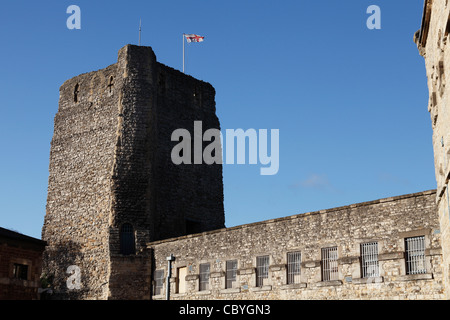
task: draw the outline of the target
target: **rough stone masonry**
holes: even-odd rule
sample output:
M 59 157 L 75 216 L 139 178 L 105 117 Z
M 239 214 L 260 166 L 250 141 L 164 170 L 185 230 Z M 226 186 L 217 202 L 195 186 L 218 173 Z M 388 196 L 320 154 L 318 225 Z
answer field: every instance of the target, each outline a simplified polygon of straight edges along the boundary
M 171 133 L 178 128 L 193 130 L 194 121 L 202 120 L 202 130 L 221 127 L 215 112 L 215 92 L 213 86 L 158 63 L 151 48 L 128 45 L 119 50 L 118 62 L 104 69 L 76 76 L 62 84 L 51 146 L 47 208 L 42 234 L 48 245 L 44 254 L 43 269 L 55 292 L 53 298 L 69 299 L 164 299 L 167 293 L 173 299 L 440 299 L 444 296 L 442 265 L 441 233 L 433 190 L 303 214 L 225 229 L 223 201 L 222 165 L 174 165 L 171 160 L 171 149 L 176 142 L 171 141 Z M 69 266 L 77 266 L 80 274 L 67 274 Z M 80 287 L 73 287 L 70 281 L 79 275 Z M 166 261 L 169 256 L 174 256 L 171 273 Z
M 449 45 L 450 27 L 450 6 L 447 0 L 425 0 L 421 27 L 416 33 L 414 38 L 420 53 L 424 57 L 429 93 L 428 110 L 430 114 L 433 132 L 432 139 L 434 154 L 435 173 L 437 184 L 436 199 L 442 234 L 444 284 L 446 288 L 446 298 L 450 300 L 450 200 L 448 187 L 450 178 L 450 112 L 449 108 L 450 100 L 450 86 L 446 84 L 449 77 L 450 55 Z
M 67 81 L 60 88 L 59 108 L 54 120 L 54 134 L 51 144 L 47 209 L 41 237 L 49 244 L 44 254 L 44 272 L 53 279 L 55 291 L 62 298 L 87 298 L 102 299 L 122 297 L 119 292 L 128 285 L 137 288 L 129 298 L 149 297 L 149 278 L 133 272 L 128 266 L 132 265 L 140 272 L 149 275 L 151 262 L 145 250 L 146 242 L 224 227 L 222 165 L 174 165 L 169 155 L 174 144 L 171 140 L 171 133 L 178 128 L 193 130 L 194 120 L 203 121 L 203 131 L 212 128 L 221 129 L 215 111 L 215 91 L 212 86 L 159 63 L 151 48 L 128 45 L 119 50 L 117 63 L 98 71 L 82 74 Z M 71 265 L 77 265 L 81 272 L 81 290 L 68 290 L 66 269 Z

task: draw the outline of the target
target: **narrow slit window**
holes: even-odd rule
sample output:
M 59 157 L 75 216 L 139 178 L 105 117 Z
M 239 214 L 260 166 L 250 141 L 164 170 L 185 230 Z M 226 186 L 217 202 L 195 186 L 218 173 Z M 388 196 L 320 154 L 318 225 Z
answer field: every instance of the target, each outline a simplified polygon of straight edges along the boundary
M 75 103 L 79 102 L 79 91 L 80 93 L 79 87 L 80 87 L 78 83 L 75 85 L 74 92 L 74 101 Z
M 135 254 L 135 240 L 133 227 L 130 223 L 127 223 L 123 224 L 120 230 L 120 253 L 124 255 L 128 255 Z
M 203 263 L 205 264 L 200 264 L 199 283 L 199 290 L 202 291 L 209 290 L 209 286 L 210 270 L 210 264 L 208 263 Z
M 154 295 L 161 295 L 162 293 L 164 281 L 164 270 L 156 270 L 154 274 L 154 280 L 155 284 Z
M 233 284 L 236 282 L 237 272 L 237 260 L 229 260 L 231 261 L 226 261 L 226 288 L 233 288 Z
M 444 94 L 445 84 L 445 74 L 444 63 L 443 61 L 439 61 L 439 65 L 438 63 L 439 69 L 438 68 L 439 74 L 439 93 L 442 98 L 443 92 Z
M 107 88 L 108 86 L 109 92 L 110 93 L 112 93 L 113 88 L 114 84 L 114 78 L 112 75 L 109 79 L 109 82 Z

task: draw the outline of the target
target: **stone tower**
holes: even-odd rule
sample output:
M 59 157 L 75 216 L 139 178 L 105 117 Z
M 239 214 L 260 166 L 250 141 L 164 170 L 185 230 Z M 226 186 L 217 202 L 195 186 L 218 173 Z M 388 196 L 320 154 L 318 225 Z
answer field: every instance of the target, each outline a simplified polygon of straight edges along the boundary
M 174 129 L 183 128 L 193 133 L 194 121 L 202 121 L 202 129 L 221 128 L 215 112 L 215 91 L 212 86 L 159 63 L 150 47 L 128 45 L 119 50 L 118 62 L 104 69 L 79 75 L 65 82 L 60 89 L 59 109 L 54 121 L 54 134 L 51 144 L 47 209 L 41 238 L 49 243 L 44 256 L 44 272 L 52 279 L 56 297 L 86 299 L 149 298 L 151 257 L 145 248 L 147 242 L 220 228 L 224 227 L 222 168 L 221 164 L 174 164 L 171 160 L 171 150 L 177 142 L 170 141 Z M 76 266 L 74 271 L 67 273 L 68 266 Z M 127 286 L 134 288 L 127 292 Z
M 414 38 L 420 53 L 425 59 L 426 72 L 428 80 L 429 96 L 428 111 L 430 112 L 433 131 L 433 142 L 435 169 L 437 184 L 437 204 L 440 222 L 440 230 L 442 234 L 442 238 L 444 281 L 447 299 L 450 299 L 450 210 L 449 187 L 450 169 L 450 84 L 446 85 L 446 78 L 450 80 L 450 3 L 446 0 L 425 0 L 421 29 L 415 33 Z

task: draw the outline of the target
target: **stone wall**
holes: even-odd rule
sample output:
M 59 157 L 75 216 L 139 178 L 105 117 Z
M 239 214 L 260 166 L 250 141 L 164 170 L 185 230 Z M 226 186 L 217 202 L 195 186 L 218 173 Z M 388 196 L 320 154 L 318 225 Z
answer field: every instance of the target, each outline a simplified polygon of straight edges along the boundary
M 47 209 L 42 235 L 49 245 L 44 256 L 44 270 L 54 275 L 54 290 L 63 298 L 113 299 L 123 297 L 126 291 L 120 292 L 118 286 L 129 274 L 124 267 L 135 261 L 137 269 L 145 271 L 148 266 L 145 256 L 145 244 L 150 241 L 187 234 L 189 222 L 198 232 L 224 227 L 222 165 L 174 165 L 171 160 L 171 151 L 176 142 L 171 141 L 172 132 L 181 127 L 193 132 L 194 121 L 203 121 L 203 130 L 221 127 L 215 112 L 215 92 L 212 86 L 159 63 L 151 48 L 128 45 L 119 50 L 117 63 L 101 70 L 80 75 L 65 82 L 61 87 L 58 113 L 55 117 L 54 134 L 51 145 Z M 120 250 L 120 230 L 125 223 L 132 226 L 135 255 L 124 256 Z M 81 271 L 81 290 L 68 290 L 66 284 L 67 277 L 66 270 L 71 265 L 77 265 Z M 129 290 L 129 296 L 134 297 L 137 290 Z M 147 292 L 139 293 L 140 297 L 150 294 L 147 288 Z
M 450 84 L 446 84 L 450 78 L 450 49 L 450 6 L 447 0 L 425 0 L 422 24 L 421 29 L 415 34 L 415 41 L 418 46 L 420 54 L 425 58 L 426 75 L 428 80 L 429 96 L 428 110 L 430 114 L 433 133 L 433 141 L 435 173 L 437 184 L 437 191 L 436 198 L 442 231 L 445 281 L 447 290 L 447 299 L 450 299 L 450 217 L 449 213 L 450 205 L 448 186 L 450 175 L 450 112 L 449 108 L 450 98 Z
M 40 279 L 42 268 L 42 253 L 45 247 L 45 242 L 6 229 L 0 228 L 0 300 L 34 300 L 39 299 L 38 287 L 40 289 Z M 20 275 L 14 274 L 15 265 L 26 266 L 26 272 Z
M 441 238 L 435 203 L 435 190 L 384 199 L 261 222 L 155 242 L 148 244 L 149 249 L 153 250 L 155 262 L 153 271 L 164 270 L 164 277 L 168 276 L 166 256 L 175 255 L 171 284 L 171 299 L 439 299 L 443 299 Z M 405 249 L 405 237 L 425 236 L 426 273 L 411 275 L 406 274 Z M 378 242 L 379 276 L 363 278 L 361 274 L 361 243 Z M 321 248 L 337 246 L 338 254 L 338 279 L 323 282 Z M 289 252 L 301 252 L 301 271 L 296 283 L 287 284 L 287 256 Z M 262 285 L 256 287 L 256 257 L 269 255 L 269 273 Z M 226 288 L 226 261 L 235 259 L 238 263 L 237 281 L 230 288 Z M 210 263 L 209 289 L 199 290 L 199 267 L 201 263 Z M 152 299 L 165 299 L 165 280 L 161 294 L 153 295 Z M 177 275 L 184 266 L 188 274 L 181 281 Z M 186 283 L 185 288 L 180 288 L 180 281 Z
M 51 143 L 49 177 L 47 205 L 42 237 L 48 244 L 44 257 L 44 271 L 54 276 L 54 292 L 66 292 L 67 268 L 72 265 L 80 266 L 82 274 L 82 291 L 72 292 L 72 297 L 107 298 L 108 288 L 104 284 L 108 282 L 109 274 L 109 226 L 111 207 L 110 179 L 114 156 L 118 118 L 119 90 L 122 76 L 115 64 L 105 69 L 80 75 L 65 82 L 60 89 L 59 109 L 55 117 L 53 138 Z M 108 86 L 111 76 L 115 84 L 110 90 Z

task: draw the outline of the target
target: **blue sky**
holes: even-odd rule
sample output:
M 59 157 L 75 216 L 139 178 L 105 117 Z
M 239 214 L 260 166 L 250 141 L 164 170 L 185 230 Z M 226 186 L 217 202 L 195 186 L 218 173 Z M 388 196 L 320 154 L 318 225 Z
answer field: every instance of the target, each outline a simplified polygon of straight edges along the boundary
M 260 165 L 223 165 L 226 226 L 232 226 L 387 197 L 433 189 L 435 185 L 430 117 L 427 111 L 428 94 L 424 63 L 413 41 L 413 33 L 420 28 L 423 0 L 267 1 L 263 0 L 191 1 L 17 1 L 3 2 L 0 14 L 0 85 L 2 120 L 0 128 L 0 226 L 40 238 L 46 205 L 50 143 L 53 132 L 53 120 L 58 108 L 59 88 L 64 81 L 78 74 L 100 69 L 116 62 L 118 49 L 129 43 L 137 44 L 139 19 L 142 18 L 142 45 L 151 46 L 160 62 L 177 69 L 182 69 L 182 33 L 194 33 L 205 36 L 205 42 L 187 45 L 186 73 L 212 84 L 216 90 L 217 112 L 223 129 L 280 129 L 280 168 L 275 176 L 260 176 Z M 81 30 L 70 30 L 66 28 L 67 6 L 75 4 L 81 8 Z M 381 30 L 369 30 L 366 26 L 368 6 L 375 4 L 381 8 Z

